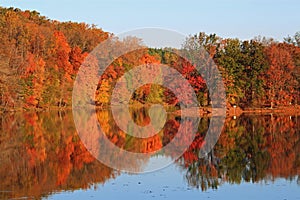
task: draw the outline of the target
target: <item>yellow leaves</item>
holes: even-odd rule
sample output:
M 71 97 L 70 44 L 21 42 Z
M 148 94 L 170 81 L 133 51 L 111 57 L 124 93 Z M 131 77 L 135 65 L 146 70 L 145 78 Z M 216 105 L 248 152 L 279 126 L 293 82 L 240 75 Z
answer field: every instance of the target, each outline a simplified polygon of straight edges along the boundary
M 110 102 L 110 96 L 111 86 L 108 80 L 104 79 L 102 79 L 100 88 L 99 89 L 98 91 L 97 89 L 96 98 L 96 102 L 100 103 L 107 104 Z

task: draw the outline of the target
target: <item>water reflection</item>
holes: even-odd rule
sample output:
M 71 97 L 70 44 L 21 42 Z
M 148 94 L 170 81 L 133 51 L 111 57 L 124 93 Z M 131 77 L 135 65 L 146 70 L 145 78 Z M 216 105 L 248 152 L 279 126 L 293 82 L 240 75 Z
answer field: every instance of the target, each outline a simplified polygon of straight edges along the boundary
M 39 198 L 52 192 L 64 190 L 75 190 L 81 188 L 87 188 L 93 183 L 104 183 L 107 179 L 114 178 L 118 173 L 107 167 L 96 160 L 90 155 L 81 142 L 75 131 L 71 112 L 46 112 L 44 113 L 17 113 L 1 115 L 0 119 L 1 123 L 0 142 L 0 199 L 16 198 L 21 197 L 30 197 Z
M 17 113 L 1 114 L 0 121 L 0 199 L 23 197 L 31 197 L 40 198 L 57 191 L 72 190 L 91 187 L 95 183 L 104 183 L 108 180 L 114 178 L 120 174 L 97 161 L 88 151 L 81 142 L 76 132 L 71 111 L 52 111 L 37 113 Z M 202 118 L 199 124 L 199 128 L 194 141 L 182 157 L 176 160 L 176 164 L 182 168 L 187 182 L 190 186 L 204 190 L 211 188 L 217 188 L 225 182 L 239 184 L 244 181 L 255 182 L 266 180 L 272 181 L 277 178 L 296 179 L 300 180 L 300 120 L 297 116 L 272 115 L 268 116 L 243 116 L 236 119 L 226 119 L 225 126 L 217 144 L 213 150 L 203 158 L 199 159 L 199 153 L 204 144 L 204 139 L 210 120 L 209 118 Z M 169 143 L 176 135 L 180 122 L 180 117 L 169 116 L 163 130 L 158 134 L 142 141 L 124 135 L 112 121 L 111 114 L 105 110 L 97 112 L 98 118 L 110 141 L 119 147 L 136 152 L 154 152 Z M 140 125 L 148 125 L 149 117 L 144 109 L 136 109 L 131 111 L 131 115 L 136 123 Z M 131 162 L 133 167 L 140 168 L 139 163 Z M 172 153 L 164 156 L 173 157 Z
M 199 150 L 196 144 L 192 145 L 189 149 L 178 162 L 183 168 L 187 168 L 186 179 L 190 185 L 205 190 L 209 188 L 217 188 L 221 183 L 228 182 L 234 184 L 239 184 L 243 181 L 250 182 L 258 182 L 264 180 L 268 180 L 272 181 L 276 178 L 280 177 L 288 179 L 296 179 L 299 184 L 300 164 L 300 121 L 297 117 L 281 116 L 243 116 L 236 120 L 226 119 L 225 128 L 218 142 L 213 151 L 208 154 L 206 158 L 200 159 L 197 158 Z

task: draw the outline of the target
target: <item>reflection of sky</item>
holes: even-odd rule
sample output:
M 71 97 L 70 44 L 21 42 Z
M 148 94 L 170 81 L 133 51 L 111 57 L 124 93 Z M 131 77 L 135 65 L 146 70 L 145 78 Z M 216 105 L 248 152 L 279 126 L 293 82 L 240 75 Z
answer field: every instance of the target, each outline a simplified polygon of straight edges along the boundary
M 95 24 L 107 31 L 118 33 L 142 27 L 158 27 L 176 30 L 185 34 L 193 34 L 202 31 L 210 33 L 216 33 L 222 37 L 237 37 L 243 39 L 249 39 L 259 35 L 275 38 L 279 40 L 300 30 L 299 24 L 300 16 L 300 0 L 226 0 L 203 1 L 195 0 L 175 0 L 171 1 L 165 0 L 153 0 L 149 1 L 145 0 L 131 0 L 127 1 L 123 0 L 81 0 L 76 1 L 72 0 L 49 0 L 45 1 L 37 0 L 1 0 L 0 5 L 8 7 L 12 6 L 24 9 L 35 9 L 52 19 L 56 19 L 66 21 L 82 21 Z
M 85 199 L 135 199 L 189 199 L 187 200 L 196 199 L 215 199 L 234 200 L 247 199 L 251 200 L 256 199 L 300 199 L 300 187 L 297 185 L 296 180 L 290 182 L 283 179 L 278 179 L 274 182 L 268 181 L 266 185 L 264 182 L 252 184 L 253 183 L 243 183 L 239 185 L 225 183 L 216 190 L 209 189 L 205 192 L 189 187 L 186 182 L 184 175 L 185 174 L 180 168 L 175 165 L 172 165 L 164 169 L 155 172 L 138 175 L 133 175 L 123 174 L 115 179 L 108 181 L 103 185 L 98 185 L 97 189 L 82 190 L 52 195 L 49 199 L 62 199 L 66 200 Z

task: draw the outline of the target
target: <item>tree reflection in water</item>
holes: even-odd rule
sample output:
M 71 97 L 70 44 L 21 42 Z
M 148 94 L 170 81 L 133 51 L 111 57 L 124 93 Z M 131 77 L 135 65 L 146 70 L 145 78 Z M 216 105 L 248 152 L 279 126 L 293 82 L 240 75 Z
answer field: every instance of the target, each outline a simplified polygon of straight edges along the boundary
M 243 181 L 250 182 L 258 182 L 264 180 L 268 180 L 272 181 L 276 178 L 295 179 L 299 180 L 300 166 L 300 124 L 297 117 L 283 116 L 244 116 L 235 120 L 227 119 L 224 130 L 220 137 L 218 142 L 213 151 L 208 154 L 205 158 L 197 159 L 199 149 L 191 147 L 181 158 L 178 162 L 182 167 L 187 169 L 186 178 L 190 185 L 205 190 L 209 188 L 216 188 L 221 184 L 225 182 L 233 184 L 239 184 Z
M 64 112 L 59 111 L 55 112 L 29 113 L 12 113 L 1 115 L 0 132 L 0 192 L 0 199 L 16 198 L 21 197 L 31 197 L 38 198 L 56 191 L 69 190 L 75 190 L 81 188 L 88 188 L 94 183 L 104 183 L 108 179 L 113 178 L 119 173 L 107 167 L 99 162 L 85 149 L 76 133 L 72 117 L 72 112 Z
M 30 196 L 40 198 L 54 192 L 66 190 L 75 190 L 81 188 L 88 188 L 98 183 L 104 184 L 108 179 L 116 178 L 120 173 L 100 163 L 87 151 L 76 133 L 71 111 L 54 111 L 50 112 L 9 113 L 0 115 L 0 181 L 0 199 Z M 225 182 L 239 185 L 242 181 L 251 182 L 257 182 L 265 180 L 273 180 L 280 177 L 287 179 L 296 179 L 298 184 L 300 179 L 300 119 L 295 116 L 274 115 L 270 116 L 255 116 L 242 116 L 234 120 L 227 117 L 223 131 L 214 149 L 203 158 L 199 158 L 199 152 L 203 144 L 204 139 L 210 120 L 209 118 L 202 118 L 194 141 L 189 148 L 176 162 L 184 171 L 186 179 L 189 185 L 204 190 L 211 188 L 217 188 Z M 113 123 L 111 115 L 106 109 L 97 112 L 99 122 L 110 141 L 119 147 L 134 152 L 152 152 L 155 156 L 155 151 L 168 144 L 176 134 L 179 127 L 180 117 L 169 115 L 163 130 L 153 137 L 142 140 L 127 136 Z M 130 110 L 131 115 L 136 123 L 143 126 L 149 124 L 149 117 L 143 108 Z M 138 163 L 132 162 L 133 167 L 139 168 Z M 173 155 L 164 155 L 170 157 Z

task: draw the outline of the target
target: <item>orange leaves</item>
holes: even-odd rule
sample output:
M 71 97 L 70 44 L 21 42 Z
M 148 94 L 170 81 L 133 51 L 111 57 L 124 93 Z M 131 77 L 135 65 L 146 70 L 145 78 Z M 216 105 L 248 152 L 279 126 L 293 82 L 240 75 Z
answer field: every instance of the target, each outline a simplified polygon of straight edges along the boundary
M 27 59 L 27 63 L 26 63 L 27 65 L 25 67 L 25 75 L 28 75 L 33 73 L 36 69 L 36 64 L 34 59 L 34 55 L 32 54 L 28 54 Z
M 28 96 L 30 97 L 26 98 L 26 102 L 27 106 L 32 107 L 30 106 L 34 106 L 34 107 L 38 105 L 39 102 L 38 101 L 36 98 L 36 96 Z
M 39 76 L 43 76 L 45 71 L 45 61 L 41 58 L 37 58 L 34 54 L 28 53 L 27 56 L 26 62 L 24 64 L 25 71 L 24 75 L 26 76 L 33 75 L 37 78 L 42 78 Z
M 153 56 L 147 54 L 143 56 L 140 61 L 142 65 L 143 64 L 160 64 L 160 61 L 156 58 Z
M 292 58 L 292 57 L 285 44 L 277 45 L 279 44 L 273 44 L 267 49 L 266 50 L 266 55 L 268 56 L 268 60 L 270 65 L 272 69 L 278 69 L 285 70 L 292 69 L 294 68 L 294 64 Z
M 160 135 L 156 134 L 155 136 L 148 138 L 142 139 L 141 142 L 141 148 L 139 152 L 142 153 L 149 153 L 153 152 L 158 151 L 163 147 L 162 144 L 161 138 Z
M 72 74 L 77 73 L 77 72 L 79 69 L 84 60 L 87 55 L 87 53 L 82 53 L 82 49 L 81 51 L 80 47 L 76 46 L 73 48 L 72 48 L 71 52 L 69 54 L 69 60 L 71 64 L 73 67 Z
M 295 67 L 294 61 L 290 51 L 291 45 L 284 43 L 282 44 L 273 44 L 265 50 L 270 67 L 265 76 L 266 76 L 267 96 L 272 107 L 274 105 L 289 105 L 294 97 L 293 96 L 293 87 L 294 78 L 292 74 Z
M 56 64 L 58 67 L 58 69 L 64 69 L 65 73 L 69 75 L 72 74 L 73 70 L 72 66 L 69 61 L 69 55 L 71 51 L 71 49 L 63 33 L 58 31 L 55 31 L 54 33 L 55 43 L 55 47 Z
M 71 50 L 71 48 L 70 48 L 68 43 L 67 42 L 65 35 L 61 32 L 59 31 L 55 31 L 53 35 L 54 35 L 55 39 L 55 47 L 56 47 L 58 51 L 65 52 L 69 53 Z
M 27 106 L 32 106 L 36 107 L 42 99 L 42 93 L 44 88 L 45 72 L 45 61 L 41 58 L 36 58 L 35 55 L 28 53 L 26 62 L 23 67 L 25 71 L 24 73 L 24 77 L 25 81 L 29 86 L 29 90 L 30 90 L 29 94 L 25 94 L 27 95 L 26 100 Z

